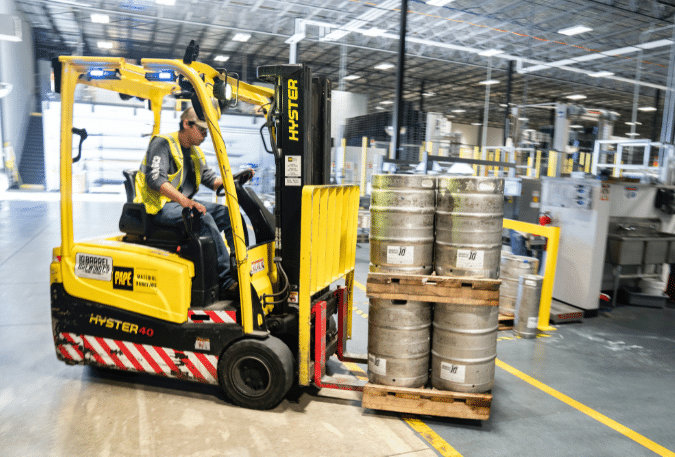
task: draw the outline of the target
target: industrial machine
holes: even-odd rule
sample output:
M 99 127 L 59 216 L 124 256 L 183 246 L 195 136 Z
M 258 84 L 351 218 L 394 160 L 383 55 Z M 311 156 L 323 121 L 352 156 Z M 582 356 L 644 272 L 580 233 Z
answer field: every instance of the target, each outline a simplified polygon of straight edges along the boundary
M 61 245 L 54 249 L 50 272 L 52 327 L 57 358 L 68 364 L 86 364 L 219 385 L 233 404 L 256 409 L 269 409 L 281 402 L 293 383 L 340 388 L 340 379 L 325 377 L 326 360 L 334 353 L 342 360 L 361 361 L 346 354 L 345 345 L 351 334 L 351 315 L 359 194 L 357 186 L 328 186 L 330 161 L 330 81 L 311 76 L 311 70 L 302 64 L 258 67 L 258 78 L 274 85 L 269 88 L 243 83 L 222 70 L 197 62 L 198 48 L 192 41 L 183 59 L 144 59 L 136 66 L 120 58 L 62 56 L 54 61 L 56 87 L 60 89 L 62 116 L 60 148 Z M 184 227 L 156 227 L 141 203 L 125 203 L 119 225 L 122 233 L 84 241 L 74 241 L 72 190 L 72 164 L 73 132 L 85 138 L 87 133 L 72 127 L 74 93 L 78 83 L 148 100 L 154 115 L 153 135 L 158 135 L 164 97 L 191 99 L 198 116 L 206 120 L 216 154 L 235 240 L 230 259 L 238 280 L 238 291 L 225 299 L 219 296 L 215 248 L 212 239 L 198 236 L 199 215 L 184 211 Z M 263 107 L 269 138 L 266 143 L 276 162 L 276 201 L 274 218 L 251 191 L 243 187 L 244 178 L 233 177 L 218 120 L 220 113 L 236 102 L 246 102 Z M 240 209 L 247 212 L 256 239 L 247 246 Z M 127 190 L 133 194 L 133 179 Z

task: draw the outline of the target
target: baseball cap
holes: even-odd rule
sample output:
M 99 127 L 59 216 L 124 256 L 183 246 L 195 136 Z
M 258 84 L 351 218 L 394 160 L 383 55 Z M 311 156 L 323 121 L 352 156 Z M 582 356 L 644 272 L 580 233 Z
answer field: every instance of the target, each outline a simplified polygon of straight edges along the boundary
M 208 128 L 208 124 L 204 120 L 200 120 L 197 115 L 193 107 L 190 107 L 183 112 L 181 116 L 181 122 L 187 120 L 194 123 L 198 126 L 204 128 Z

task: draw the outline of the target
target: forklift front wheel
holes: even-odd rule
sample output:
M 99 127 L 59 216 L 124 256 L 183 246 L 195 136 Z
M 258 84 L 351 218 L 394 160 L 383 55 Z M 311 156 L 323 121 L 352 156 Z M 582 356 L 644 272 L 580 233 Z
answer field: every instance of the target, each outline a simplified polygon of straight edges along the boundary
M 226 396 L 236 405 L 252 409 L 263 410 L 271 409 L 280 403 L 292 385 L 294 377 L 294 361 L 291 351 L 280 339 L 271 336 L 264 340 L 247 339 L 236 342 L 225 351 L 218 364 L 218 371 L 220 384 Z

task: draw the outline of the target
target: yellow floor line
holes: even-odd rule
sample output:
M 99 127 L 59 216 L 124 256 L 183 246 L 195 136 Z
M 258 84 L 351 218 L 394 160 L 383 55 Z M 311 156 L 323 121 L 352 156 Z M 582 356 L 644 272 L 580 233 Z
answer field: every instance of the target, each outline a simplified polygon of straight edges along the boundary
M 675 457 L 675 453 L 641 435 L 596 411 L 563 394 L 507 364 L 497 359 L 496 365 L 524 381 L 574 408 L 620 433 L 661 456 Z
M 366 287 L 358 282 L 356 281 L 354 281 L 354 284 L 359 288 L 365 292 L 366 292 Z
M 444 457 L 462 457 L 462 455 L 451 446 L 437 434 L 427 425 L 418 419 L 410 416 L 402 415 L 402 417 L 408 424 L 414 430 L 418 433 Z

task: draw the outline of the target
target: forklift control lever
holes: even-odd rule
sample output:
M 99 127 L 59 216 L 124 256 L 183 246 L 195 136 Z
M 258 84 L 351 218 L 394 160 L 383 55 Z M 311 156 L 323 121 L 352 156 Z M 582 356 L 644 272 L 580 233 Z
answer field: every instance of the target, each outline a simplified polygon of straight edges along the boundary
M 82 145 L 83 141 L 87 138 L 88 134 L 87 135 L 86 129 L 80 129 L 72 127 L 72 132 L 77 135 L 80 136 L 80 140 L 78 148 L 78 155 L 73 159 L 73 163 L 74 163 L 78 162 L 81 158 Z
M 198 235 L 201 229 L 201 216 L 199 211 L 195 208 L 187 208 L 187 207 L 182 210 L 182 216 L 186 231 L 190 235 L 194 234 Z
M 241 186 L 252 179 L 255 173 L 254 170 L 249 168 L 239 172 L 233 176 L 233 180 Z M 224 189 L 224 185 L 221 184 L 216 191 L 216 196 L 223 196 L 225 192 Z

